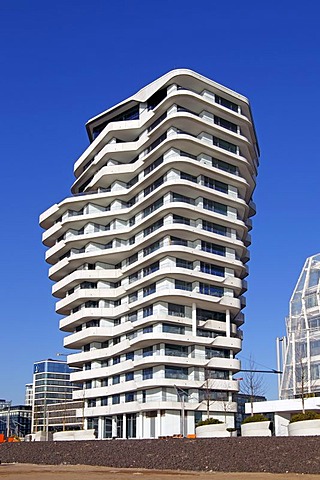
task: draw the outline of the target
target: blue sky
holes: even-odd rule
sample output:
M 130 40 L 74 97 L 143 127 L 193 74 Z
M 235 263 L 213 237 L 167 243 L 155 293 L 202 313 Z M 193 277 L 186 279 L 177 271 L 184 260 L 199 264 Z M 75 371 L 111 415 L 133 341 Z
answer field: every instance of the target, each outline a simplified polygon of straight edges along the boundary
M 275 367 L 275 337 L 284 334 L 284 322 L 290 296 L 306 257 L 319 252 L 320 229 L 318 200 L 320 164 L 318 147 L 320 99 L 318 89 L 320 68 L 318 19 L 320 14 L 320 3 L 306 0 L 303 4 L 286 0 L 279 1 L 230 0 L 226 3 L 207 0 L 176 2 L 168 0 L 99 0 L 11 1 L 0 0 L 0 108 L 2 184 L 1 287 L 1 331 L 0 398 L 12 399 L 14 403 L 24 402 L 24 383 L 32 380 L 32 362 L 63 352 L 62 339 L 51 293 L 38 219 L 40 213 L 69 194 L 73 176 L 73 163 L 88 145 L 84 124 L 88 119 L 132 94 L 146 84 L 173 68 L 190 68 L 249 97 L 252 107 L 261 150 L 261 164 L 254 198 L 257 208 L 252 238 L 249 284 L 247 300 L 244 349 L 240 357 L 248 358 L 251 353 L 260 365 Z M 266 375 L 266 393 L 269 398 L 276 398 L 276 379 Z

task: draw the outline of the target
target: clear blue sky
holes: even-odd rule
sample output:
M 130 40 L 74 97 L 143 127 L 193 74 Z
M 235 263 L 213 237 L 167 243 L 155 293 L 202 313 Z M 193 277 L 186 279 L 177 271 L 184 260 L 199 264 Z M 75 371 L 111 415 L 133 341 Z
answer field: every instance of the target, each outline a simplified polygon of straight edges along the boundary
M 284 321 L 290 296 L 305 258 L 320 251 L 320 232 L 318 199 L 320 168 L 318 143 L 320 100 L 318 91 L 320 67 L 319 45 L 320 35 L 319 22 L 320 6 L 318 2 L 235 0 L 216 2 L 209 0 L 174 2 L 170 0 L 96 0 L 92 2 L 81 0 L 9 0 L 0 0 L 0 86 L 2 230 L 1 235 L 1 330 L 0 397 L 19 402 L 24 400 L 24 384 L 32 379 L 32 362 L 61 353 L 63 335 L 59 332 L 44 255 L 38 218 L 40 213 L 69 194 L 73 176 L 73 163 L 88 145 L 84 124 L 86 120 L 125 98 L 170 69 L 181 67 L 190 68 L 248 96 L 251 102 L 262 154 L 255 199 L 258 213 L 254 220 L 246 314 L 244 349 L 241 356 L 247 358 L 251 352 L 258 363 L 275 367 L 275 337 L 284 334 Z M 275 379 L 268 376 L 268 398 L 276 397 Z

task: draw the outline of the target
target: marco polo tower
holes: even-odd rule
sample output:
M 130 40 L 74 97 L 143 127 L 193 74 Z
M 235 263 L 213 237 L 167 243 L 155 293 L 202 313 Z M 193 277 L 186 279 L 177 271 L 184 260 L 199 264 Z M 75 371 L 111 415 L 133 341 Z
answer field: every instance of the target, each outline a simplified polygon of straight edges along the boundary
M 232 377 L 241 367 L 236 355 L 241 349 L 244 299 L 249 253 L 251 221 L 256 209 L 252 199 L 258 164 L 258 149 L 248 99 L 190 70 L 180 69 L 171 71 L 145 87 L 136 94 L 90 120 L 86 125 L 90 144 L 74 165 L 75 180 L 70 196 L 41 214 L 40 223 L 44 229 L 43 242 L 47 247 L 46 260 L 50 264 L 49 277 L 54 281 L 53 294 L 57 299 L 56 310 L 62 317 L 59 328 L 66 333 L 64 345 L 71 350 L 68 360 L 70 367 L 80 368 L 72 374 L 72 381 L 84 387 L 74 392 L 74 398 L 84 402 L 85 428 L 95 428 L 98 438 L 155 438 L 166 435 L 194 433 L 195 423 L 209 415 L 233 425 L 236 404 L 232 401 L 239 385 Z

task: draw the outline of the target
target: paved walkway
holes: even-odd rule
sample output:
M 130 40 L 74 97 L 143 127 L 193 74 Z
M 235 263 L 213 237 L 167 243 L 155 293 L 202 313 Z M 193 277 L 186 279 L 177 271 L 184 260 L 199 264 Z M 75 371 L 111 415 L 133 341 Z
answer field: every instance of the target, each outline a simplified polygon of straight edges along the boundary
M 320 480 L 320 475 L 300 474 L 241 473 L 201 472 L 185 472 L 163 471 L 156 471 L 133 469 L 118 469 L 103 467 L 99 467 L 76 465 L 77 466 L 67 465 L 52 466 L 44 465 L 14 464 L 2 464 L 0 467 L 0 480 L 136 480 L 140 478 L 142 480 Z

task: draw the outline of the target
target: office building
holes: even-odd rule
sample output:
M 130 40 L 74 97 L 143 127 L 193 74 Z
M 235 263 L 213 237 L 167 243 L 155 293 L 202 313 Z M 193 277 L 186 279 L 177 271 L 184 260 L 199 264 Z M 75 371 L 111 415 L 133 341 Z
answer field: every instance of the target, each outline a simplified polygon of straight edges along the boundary
M 72 399 L 72 393 L 76 386 L 70 381 L 70 375 L 74 370 L 67 365 L 66 361 L 47 359 L 34 363 L 33 386 L 32 422 L 32 432 L 42 431 L 46 430 L 50 431 L 48 417 L 49 417 L 48 408 L 49 404 L 61 403 L 66 403 Z
M 249 103 L 245 97 L 190 70 L 172 70 L 134 95 L 90 120 L 86 125 L 90 144 L 74 165 L 75 180 L 71 196 L 54 205 L 41 215 L 40 224 L 44 228 L 43 241 L 47 247 L 46 260 L 50 264 L 49 277 L 54 281 L 53 294 L 57 299 L 56 311 L 63 316 L 59 327 L 67 334 L 63 346 L 77 351 L 67 357 L 69 365 L 81 369 L 71 375 L 73 381 L 82 384 L 83 388 L 72 395 L 75 400 L 85 399 L 85 427 L 97 430 L 98 438 L 121 437 L 153 438 L 165 435 L 194 433 L 195 423 L 209 414 L 233 426 L 236 407 L 233 396 L 238 391 L 238 383 L 232 377 L 241 367 L 235 355 L 241 350 L 244 298 L 248 268 L 251 220 L 256 210 L 252 198 L 258 168 L 258 148 Z
M 32 415 L 31 406 L 21 405 L 12 405 L 10 401 L 0 400 L 0 434 L 4 434 L 6 438 L 13 435 L 23 438 L 31 432 L 31 417 Z
M 33 383 L 29 383 L 25 385 L 25 405 L 30 406 L 32 406 L 33 400 Z
M 84 406 L 84 401 L 79 401 L 67 400 L 60 403 L 51 404 L 47 406 L 48 430 L 52 432 L 80 430 L 84 428 L 83 414 Z

